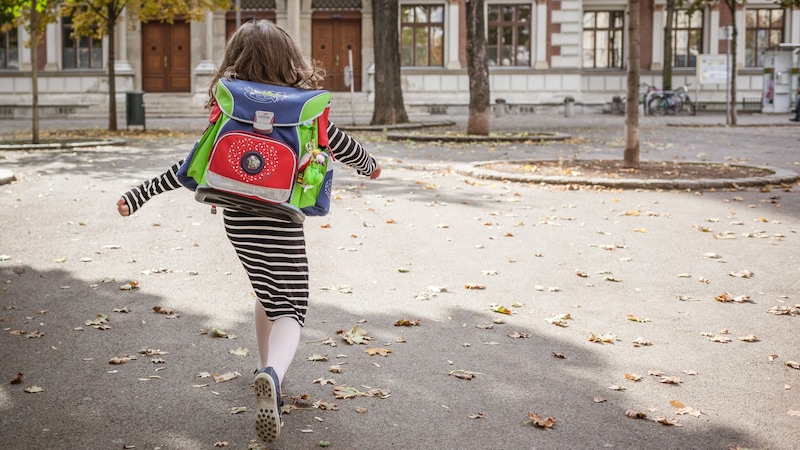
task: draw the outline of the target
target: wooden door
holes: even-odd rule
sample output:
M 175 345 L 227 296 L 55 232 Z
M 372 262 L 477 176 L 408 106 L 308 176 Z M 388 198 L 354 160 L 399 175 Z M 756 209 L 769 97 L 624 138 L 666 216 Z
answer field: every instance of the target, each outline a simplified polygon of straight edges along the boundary
M 352 49 L 353 65 L 353 79 L 355 91 L 361 91 L 361 19 L 333 18 L 319 18 L 313 20 L 312 33 L 312 58 L 321 62 L 326 71 L 326 77 L 322 87 L 331 91 L 348 91 L 351 89 L 345 84 L 344 68 L 349 65 L 348 51 Z
M 156 22 L 142 24 L 142 66 L 143 80 L 142 84 L 144 92 L 191 92 L 190 26 L 188 22 L 177 22 L 170 24 Z

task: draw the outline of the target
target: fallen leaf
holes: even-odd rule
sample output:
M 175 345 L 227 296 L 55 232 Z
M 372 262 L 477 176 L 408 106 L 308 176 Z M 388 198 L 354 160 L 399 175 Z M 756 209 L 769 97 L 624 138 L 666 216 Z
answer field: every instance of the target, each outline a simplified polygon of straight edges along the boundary
M 562 327 L 568 327 L 566 320 L 572 320 L 570 313 L 563 313 L 561 314 L 556 314 L 550 317 L 545 319 L 545 321 L 551 324 Z
M 328 355 L 311 354 L 307 358 L 308 361 L 316 362 L 321 361 L 328 361 Z
M 676 385 L 682 383 L 682 381 L 680 378 L 673 376 L 663 376 L 660 381 L 661 383 L 668 384 L 674 384 Z
M 754 273 L 748 270 L 739 270 L 741 271 L 732 272 L 728 274 L 729 276 L 741 278 L 750 278 L 754 276 Z
M 237 372 L 226 372 L 228 373 L 220 374 L 214 374 L 213 377 L 215 382 L 218 383 L 226 382 L 234 379 L 240 376 L 241 374 Z
M 543 418 L 537 413 L 528 412 L 528 416 L 529 420 L 525 423 L 530 423 L 535 426 L 543 428 L 548 429 L 554 426 L 557 420 L 553 417 L 549 417 Z
M 475 283 L 465 283 L 463 288 L 470 290 L 485 290 L 486 288 L 487 287 L 483 284 Z
M 319 384 L 324 385 L 328 384 L 335 385 L 336 383 L 334 379 L 328 378 L 319 378 L 314 380 L 312 384 Z
M 400 319 L 401 320 L 397 320 L 394 324 L 394 326 L 418 326 L 421 322 L 417 319 L 412 320 Z
M 786 361 L 784 364 L 789 367 L 796 369 L 800 369 L 800 363 L 793 361 Z
M 650 322 L 650 319 L 639 316 L 636 316 L 632 314 L 627 314 L 627 320 L 630 321 L 637 322 L 641 323 Z
M 392 350 L 390 349 L 375 347 L 370 347 L 365 350 L 365 351 L 368 355 L 373 356 L 378 355 L 386 357 L 390 353 L 392 353 Z
M 121 357 L 114 357 L 110 359 L 109 359 L 108 363 L 114 365 L 120 365 L 128 363 L 131 359 L 131 357 L 129 356 L 123 356 Z
M 42 387 L 34 385 L 25 389 L 24 388 L 24 392 L 29 393 L 39 393 L 44 391 L 44 389 Z
M 590 333 L 589 341 L 597 343 L 612 343 L 618 340 L 617 336 L 612 334 L 598 335 L 593 334 L 595 333 Z
M 359 344 L 367 344 L 371 338 L 367 335 L 367 331 L 357 325 L 355 325 L 351 330 L 342 332 L 342 339 L 350 345 Z
M 479 373 L 470 371 L 459 369 L 458 370 L 454 370 L 449 372 L 448 375 L 451 375 L 461 379 L 467 380 L 471 380 Z
M 641 381 L 643 377 L 635 374 L 629 373 L 625 373 L 627 374 L 624 374 L 625 379 L 632 381 L 637 382 Z
M 651 346 L 652 342 L 648 340 L 644 340 L 644 339 L 640 337 L 633 341 L 633 345 L 634 347 Z
M 335 398 L 340 399 L 345 399 L 354 398 L 360 396 L 366 396 L 367 394 L 358 390 L 354 387 L 342 385 L 334 387 L 333 391 Z
M 245 406 L 240 406 L 238 407 L 232 407 L 229 412 L 232 415 L 234 415 L 246 412 L 247 411 L 247 407 Z
M 681 426 L 678 421 L 677 419 L 671 419 L 663 417 L 658 417 L 654 419 L 651 419 L 655 422 L 663 424 L 661 425 L 676 426 Z
M 477 413 L 475 414 L 469 414 L 467 417 L 471 419 L 483 419 L 485 418 L 483 413 Z
M 759 340 L 754 334 L 750 334 L 738 338 L 738 340 L 746 342 L 758 342 Z
M 230 349 L 229 348 L 228 353 L 233 355 L 238 356 L 244 357 L 249 355 L 249 349 L 245 347 L 240 347 L 236 349 Z
M 643 419 L 647 418 L 647 414 L 642 412 L 638 412 L 631 410 L 626 410 L 625 415 L 630 418 L 635 419 Z
M 491 311 L 502 314 L 511 315 L 512 311 L 504 306 L 495 304 L 491 304 L 490 307 Z
M 24 374 L 20 372 L 13 376 L 11 380 L 8 382 L 11 384 L 20 384 L 22 381 L 23 375 Z

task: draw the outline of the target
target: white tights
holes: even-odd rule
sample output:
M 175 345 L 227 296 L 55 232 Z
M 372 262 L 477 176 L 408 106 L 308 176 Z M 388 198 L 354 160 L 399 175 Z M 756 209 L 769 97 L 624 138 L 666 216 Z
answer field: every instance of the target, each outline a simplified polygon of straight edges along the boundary
M 260 302 L 256 299 L 254 312 L 256 336 L 257 340 L 260 360 L 259 368 L 272 366 L 278 376 L 280 382 L 282 382 L 298 348 L 301 331 L 301 326 L 294 318 L 288 317 L 279 318 L 273 321 L 269 320 Z

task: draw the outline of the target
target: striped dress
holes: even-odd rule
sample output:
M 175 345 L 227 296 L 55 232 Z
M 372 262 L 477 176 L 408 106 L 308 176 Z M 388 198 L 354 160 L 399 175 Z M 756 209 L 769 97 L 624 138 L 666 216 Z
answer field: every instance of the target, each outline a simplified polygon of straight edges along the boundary
M 256 294 L 269 319 L 273 320 L 283 317 L 292 317 L 303 326 L 308 306 L 309 276 L 303 225 L 281 218 L 260 216 L 232 209 L 225 209 L 223 214 L 226 233 L 247 273 Z M 361 175 L 369 176 L 376 168 L 377 162 L 360 143 L 330 123 L 328 129 L 330 150 L 335 159 L 353 168 Z M 171 166 L 166 172 L 141 184 L 123 195 L 132 214 L 155 195 L 181 187 L 176 175 L 182 161 Z

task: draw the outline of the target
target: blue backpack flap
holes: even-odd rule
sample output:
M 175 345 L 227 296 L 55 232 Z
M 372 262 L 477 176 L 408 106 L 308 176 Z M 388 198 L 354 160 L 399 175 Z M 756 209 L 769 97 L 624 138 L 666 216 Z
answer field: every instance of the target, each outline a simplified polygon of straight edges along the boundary
M 300 89 L 235 80 L 220 79 L 216 93 L 217 104 L 223 114 L 217 122 L 220 126 L 213 144 L 204 173 L 197 181 L 196 199 L 201 202 L 268 215 L 283 215 L 298 223 L 303 221 L 306 215 L 321 215 L 326 213 L 330 202 L 330 186 L 323 188 L 326 182 L 330 185 L 332 179 L 329 168 L 330 155 L 327 148 L 320 148 L 318 141 L 327 142 L 327 115 L 331 95 L 326 91 Z M 318 139 L 321 133 L 325 133 L 322 139 Z

